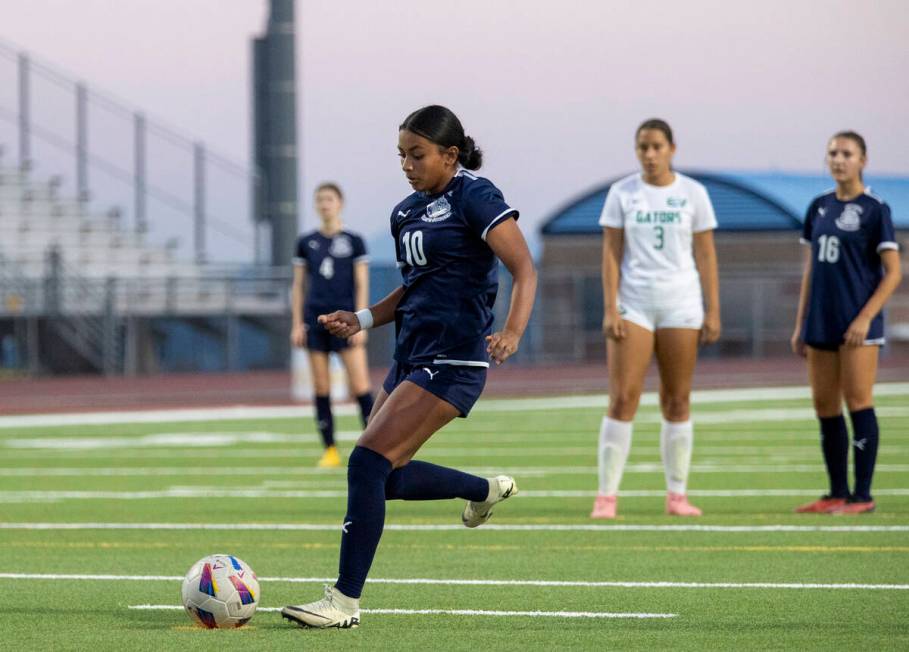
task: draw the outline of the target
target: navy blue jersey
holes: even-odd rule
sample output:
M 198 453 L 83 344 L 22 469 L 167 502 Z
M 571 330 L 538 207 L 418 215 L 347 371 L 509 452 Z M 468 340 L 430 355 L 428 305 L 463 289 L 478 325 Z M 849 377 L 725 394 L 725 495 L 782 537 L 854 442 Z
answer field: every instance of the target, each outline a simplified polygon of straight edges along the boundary
M 397 205 L 391 214 L 391 232 L 395 240 L 397 261 L 402 274 L 404 291 L 395 313 L 396 335 L 395 360 L 405 365 L 428 364 L 445 364 L 488 367 L 485 336 L 492 332 L 493 310 L 498 288 L 497 258 L 486 242 L 487 232 L 508 218 L 518 219 L 518 211 L 507 205 L 502 194 L 491 182 L 460 170 L 439 194 L 414 193 Z
M 311 322 L 320 314 L 340 310 L 355 310 L 354 264 L 368 260 L 365 244 L 360 236 L 350 232 L 342 231 L 329 238 L 317 230 L 299 237 L 293 264 L 305 267 L 308 272 L 308 285 L 304 305 L 304 321 Z
M 801 242 L 812 247 L 812 262 L 808 311 L 803 330 L 803 339 L 807 344 L 830 345 L 842 344 L 845 332 L 878 287 L 883 275 L 880 252 L 889 249 L 898 249 L 889 207 L 883 201 L 867 192 L 846 202 L 837 199 L 834 192 L 821 195 L 812 202 L 806 214 Z M 868 344 L 883 344 L 883 314 L 878 314 L 873 319 L 866 340 Z

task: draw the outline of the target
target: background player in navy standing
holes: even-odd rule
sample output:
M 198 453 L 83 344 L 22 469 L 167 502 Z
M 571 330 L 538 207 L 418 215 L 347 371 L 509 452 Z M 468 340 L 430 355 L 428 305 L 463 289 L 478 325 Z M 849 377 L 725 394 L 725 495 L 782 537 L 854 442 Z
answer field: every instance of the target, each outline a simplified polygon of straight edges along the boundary
M 368 304 L 368 257 L 362 238 L 358 235 L 344 230 L 341 220 L 343 197 L 341 189 L 334 183 L 322 183 L 315 191 L 315 205 L 321 220 L 321 228 L 298 238 L 294 261 L 294 278 L 292 296 L 292 346 L 308 348 L 315 395 L 316 421 L 326 449 L 318 465 L 322 467 L 337 467 L 342 463 L 334 441 L 334 424 L 330 399 L 330 352 L 338 352 L 346 369 L 351 394 L 359 403 L 364 426 L 372 409 L 373 399 L 369 384 L 366 350 L 366 332 L 360 332 L 346 339 L 333 336 L 316 320 L 319 314 L 336 310 L 352 310 L 365 308 Z
M 808 208 L 801 242 L 811 246 L 806 255 L 795 330 L 791 341 L 794 352 L 806 355 L 815 409 L 820 422 L 822 449 L 830 481 L 830 493 L 795 510 L 799 512 L 863 513 L 876 508 L 870 491 L 879 436 L 872 395 L 880 347 L 884 342 L 883 306 L 901 281 L 899 254 L 889 207 L 863 184 L 862 172 L 866 162 L 866 145 L 863 138 L 855 132 L 839 132 L 828 142 L 827 161 L 836 189 L 815 199 Z M 855 482 L 851 495 L 848 486 L 849 437 L 841 406 L 844 398 L 850 413 L 853 430 Z
M 450 109 L 429 105 L 409 115 L 399 129 L 398 149 L 402 168 L 414 192 L 393 209 L 390 224 L 404 284 L 368 310 L 336 312 L 319 318 L 333 334 L 343 337 L 394 321 L 396 329 L 395 361 L 377 398 L 374 412 L 348 463 L 348 508 L 342 527 L 339 578 L 320 601 L 282 609 L 284 617 L 304 626 L 345 628 L 359 625 L 359 598 L 382 533 L 387 499 L 430 500 L 461 498 L 468 501 L 461 518 L 466 527 L 475 527 L 489 520 L 492 506 L 517 492 L 513 478 L 502 476 L 489 479 L 411 459 L 429 437 L 457 416 L 465 417 L 483 390 L 490 359 L 499 365 L 516 351 L 531 314 L 536 288 L 536 274 L 528 248 L 516 222 L 518 215 L 492 183 L 467 172 L 481 167 L 482 155 Z M 501 331 L 492 332 L 499 259 L 513 276 L 512 299 L 507 319 Z

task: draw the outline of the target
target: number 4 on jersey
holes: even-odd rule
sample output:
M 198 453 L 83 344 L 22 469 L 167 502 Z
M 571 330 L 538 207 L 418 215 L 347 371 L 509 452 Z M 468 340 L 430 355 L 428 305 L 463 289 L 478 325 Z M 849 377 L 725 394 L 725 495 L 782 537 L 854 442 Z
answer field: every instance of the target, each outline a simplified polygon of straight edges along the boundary
M 319 272 L 322 277 L 329 280 L 333 278 L 334 274 L 334 267 L 333 260 L 330 256 L 324 258 L 319 267 Z

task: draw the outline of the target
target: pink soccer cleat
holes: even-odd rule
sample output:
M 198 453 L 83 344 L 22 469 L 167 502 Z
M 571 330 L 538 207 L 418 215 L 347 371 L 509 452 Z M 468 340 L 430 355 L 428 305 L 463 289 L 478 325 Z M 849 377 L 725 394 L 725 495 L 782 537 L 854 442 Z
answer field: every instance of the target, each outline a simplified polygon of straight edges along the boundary
M 680 494 L 669 492 L 666 498 L 666 514 L 678 516 L 702 516 L 702 510 L 690 504 L 685 494 Z
M 594 507 L 589 517 L 596 519 L 616 519 L 617 495 L 608 495 L 598 494 L 595 500 Z

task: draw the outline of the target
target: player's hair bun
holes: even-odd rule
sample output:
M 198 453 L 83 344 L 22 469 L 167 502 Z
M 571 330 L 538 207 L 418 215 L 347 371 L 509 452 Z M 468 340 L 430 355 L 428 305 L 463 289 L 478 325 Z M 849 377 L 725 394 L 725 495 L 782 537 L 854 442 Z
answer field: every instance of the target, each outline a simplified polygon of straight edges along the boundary
M 465 136 L 462 144 L 459 148 L 458 160 L 462 167 L 469 170 L 478 170 L 482 165 L 483 154 L 481 149 L 478 147 L 471 136 Z
M 430 105 L 417 110 L 410 114 L 400 126 L 398 130 L 406 130 L 423 137 L 443 148 L 457 147 L 459 151 L 458 156 L 458 161 L 462 167 L 471 170 L 478 170 L 482 164 L 482 152 L 476 145 L 473 139 L 465 135 L 463 127 L 460 121 L 452 111 L 446 107 L 438 105 Z

